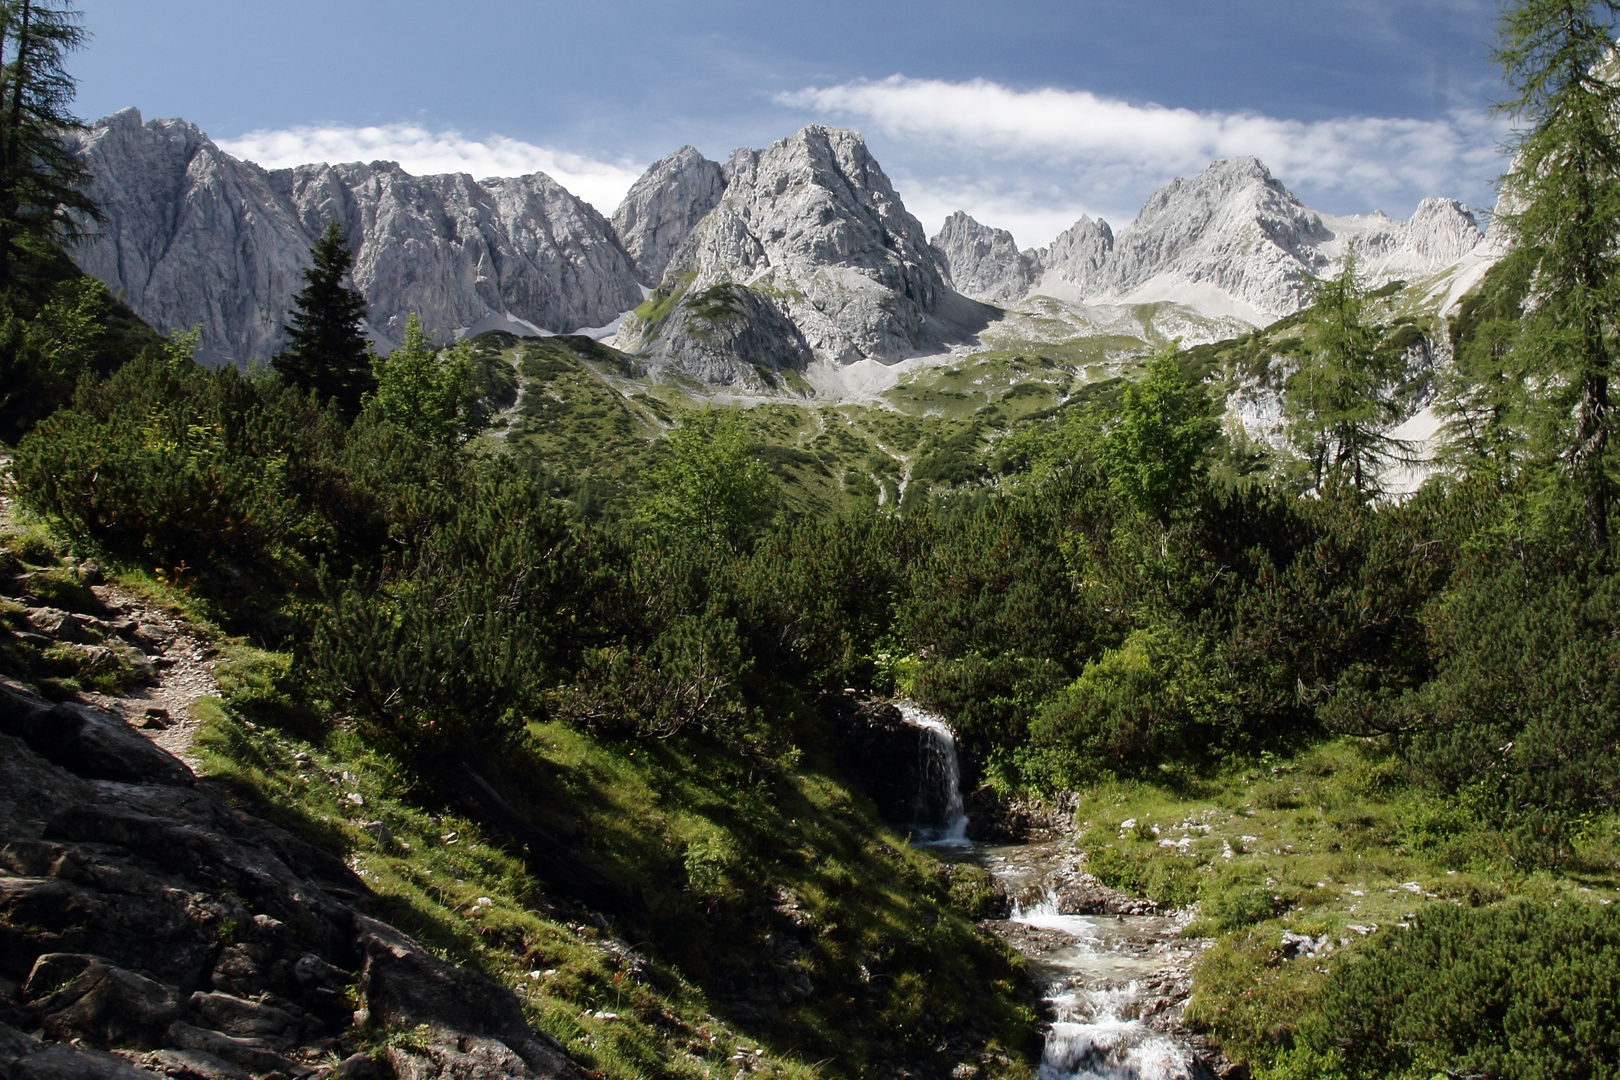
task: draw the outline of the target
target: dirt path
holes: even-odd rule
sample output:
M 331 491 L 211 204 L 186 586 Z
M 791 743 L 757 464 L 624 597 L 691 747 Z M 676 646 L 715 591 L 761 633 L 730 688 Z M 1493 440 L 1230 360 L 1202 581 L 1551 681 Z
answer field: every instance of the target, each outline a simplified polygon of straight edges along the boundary
M 190 762 L 192 744 L 199 725 L 194 706 L 198 698 L 220 693 L 214 674 L 218 650 L 198 637 L 172 616 L 115 586 L 103 585 L 91 589 L 118 621 L 135 621 L 138 645 L 153 660 L 153 675 L 148 685 L 135 686 L 118 696 L 89 692 L 80 696 L 87 702 L 118 713 L 164 749 Z
M 218 651 L 167 609 L 111 583 L 90 585 L 102 611 L 76 613 L 78 623 L 139 652 L 151 666 L 147 679 L 117 695 L 89 692 L 79 695 L 83 701 L 117 713 L 167 751 L 189 760 L 198 724 L 194 708 L 197 698 L 219 694 L 214 672 Z M 22 606 L 30 623 L 45 636 L 58 612 L 39 605 L 27 594 L 26 585 L 13 585 L 0 579 L 0 597 Z M 0 532 L 16 529 L 9 455 L 0 454 Z M 100 576 L 92 563 L 78 564 L 79 576 L 94 583 Z

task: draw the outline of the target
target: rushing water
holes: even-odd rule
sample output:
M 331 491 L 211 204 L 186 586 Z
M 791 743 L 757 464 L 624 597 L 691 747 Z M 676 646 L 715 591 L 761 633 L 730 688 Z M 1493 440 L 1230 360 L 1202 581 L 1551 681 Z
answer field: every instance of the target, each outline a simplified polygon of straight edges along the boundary
M 921 740 L 919 771 L 922 783 L 916 799 L 914 818 L 922 839 L 934 843 L 965 844 L 968 821 L 961 790 L 960 765 L 954 733 L 943 720 L 909 703 L 897 703 L 904 722 L 923 731 L 926 737 Z
M 1148 1017 L 1167 1004 L 1166 992 L 1184 970 L 1191 950 L 1177 939 L 1180 922 L 1164 916 L 1065 915 L 1047 879 L 1068 854 L 1058 845 L 988 845 L 969 842 L 955 739 L 946 722 L 906 703 L 899 704 L 905 722 L 928 733 L 923 745 L 916 813 L 919 839 L 945 859 L 978 863 L 997 877 L 1016 901 L 1006 928 L 1008 940 L 1026 956 L 1052 1016 L 1037 1080 L 1188 1080 L 1201 1074 L 1190 1048 L 1173 1035 L 1155 1029 Z

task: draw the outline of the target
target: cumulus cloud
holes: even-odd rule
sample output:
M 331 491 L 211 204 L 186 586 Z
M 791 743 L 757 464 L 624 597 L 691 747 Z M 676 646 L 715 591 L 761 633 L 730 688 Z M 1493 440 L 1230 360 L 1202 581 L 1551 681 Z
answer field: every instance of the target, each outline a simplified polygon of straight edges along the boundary
M 1349 117 L 1310 122 L 1280 119 L 1255 113 L 1204 111 L 1127 102 L 1087 92 L 1056 89 L 1019 90 L 981 79 L 957 82 L 897 77 L 811 88 L 776 95 L 775 103 L 857 126 L 926 155 L 979 161 L 984 174 L 1063 176 L 1069 203 L 1109 208 L 1116 220 L 1126 205 L 1131 215 L 1149 190 L 1174 176 L 1195 173 L 1214 159 L 1245 155 L 1258 156 L 1287 184 L 1340 203 L 1402 208 L 1427 195 L 1448 195 L 1481 202 L 1502 165 L 1498 147 L 1506 132 L 1501 122 L 1479 111 L 1458 111 L 1440 119 Z
M 378 126 L 308 126 L 250 132 L 236 138 L 219 140 L 219 145 L 229 153 L 273 169 L 309 163 L 392 160 L 413 174 L 469 173 L 478 179 L 543 172 L 603 213 L 610 215 L 643 169 L 629 162 L 612 162 L 540 146 L 503 136 L 474 139 L 454 130 L 431 131 L 419 125 L 402 123 Z

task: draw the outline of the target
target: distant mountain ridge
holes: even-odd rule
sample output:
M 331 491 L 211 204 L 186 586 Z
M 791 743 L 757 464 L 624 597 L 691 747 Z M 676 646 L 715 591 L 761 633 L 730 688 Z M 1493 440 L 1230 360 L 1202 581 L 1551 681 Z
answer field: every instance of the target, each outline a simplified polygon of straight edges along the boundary
M 1133 223 L 1116 235 L 1106 222 L 1083 218 L 1046 248 L 1018 251 L 1009 233 L 982 224 L 958 211 L 932 241 L 955 286 L 971 297 L 1007 304 L 1035 294 L 1092 303 L 1180 302 L 1211 315 L 1236 315 L 1259 325 L 1291 313 L 1307 303 L 1311 278 L 1337 273 L 1352 254 L 1369 281 L 1424 277 L 1457 262 L 1482 244 L 1485 236 L 1471 210 L 1453 199 L 1425 199 L 1406 223 L 1378 214 L 1336 217 L 1306 207 L 1253 156 L 1217 161 L 1192 179 L 1175 179 L 1152 194 Z
M 815 124 L 762 150 L 737 150 L 721 166 L 686 146 L 647 169 L 610 220 L 544 175 L 477 180 L 465 174 L 415 177 L 393 162 L 306 165 L 271 171 L 224 153 L 195 126 L 180 120 L 149 121 L 127 108 L 75 135 L 75 149 L 96 177 L 90 192 L 107 211 L 103 230 L 73 254 L 81 267 L 120 294 L 140 316 L 164 332 L 202 325 L 202 359 L 240 364 L 274 355 L 311 244 L 329 219 L 343 223 L 356 250 L 354 282 L 369 302 L 369 330 L 384 349 L 398 342 L 409 312 L 440 333 L 501 327 L 521 334 L 602 328 L 649 366 L 711 385 L 775 387 L 777 372 L 898 360 L 972 342 L 996 311 L 1036 296 L 1103 306 L 1171 300 L 1208 315 L 1265 324 L 1306 304 L 1312 276 L 1333 273 L 1352 252 L 1372 280 L 1429 275 L 1473 252 L 1484 238 L 1470 210 L 1453 200 L 1427 199 L 1408 223 L 1377 215 L 1334 218 L 1305 207 L 1255 158 L 1234 158 L 1160 188 L 1125 230 L 1085 217 L 1043 249 L 1019 251 L 1012 236 L 957 212 L 931 241 L 857 133 Z
M 315 165 L 272 171 L 227 155 L 193 125 L 176 119 L 143 122 L 138 110 L 127 109 L 97 122 L 75 137 L 75 149 L 95 176 L 90 191 L 107 216 L 99 235 L 73 253 L 80 267 L 118 292 L 141 317 L 163 332 L 202 326 L 201 358 L 240 364 L 273 356 L 283 342 L 283 326 L 311 245 L 329 219 L 344 224 L 356 249 L 354 282 L 369 302 L 369 328 L 384 347 L 399 343 L 408 313 L 419 313 L 427 327 L 447 332 L 507 313 L 535 326 L 563 331 L 607 325 L 643 297 L 633 264 L 606 218 L 543 174 L 479 182 L 464 174 L 415 178 L 393 163 Z

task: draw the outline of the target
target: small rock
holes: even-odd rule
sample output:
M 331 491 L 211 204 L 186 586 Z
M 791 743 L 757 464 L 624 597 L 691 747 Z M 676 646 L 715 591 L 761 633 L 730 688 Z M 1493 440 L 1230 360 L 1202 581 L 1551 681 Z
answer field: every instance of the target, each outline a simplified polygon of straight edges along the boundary
M 59 1044 L 53 1045 L 19 1060 L 12 1067 L 8 1080 L 156 1080 L 158 1074 L 136 1067 L 124 1059 L 108 1053 Z
M 379 1080 L 381 1073 L 373 1059 L 366 1054 L 357 1053 L 345 1059 L 333 1070 L 331 1076 L 345 1080 Z
M 229 1062 L 201 1051 L 165 1049 L 151 1055 L 150 1063 L 171 1077 L 181 1080 L 252 1080 L 251 1074 Z
M 149 708 L 144 711 L 143 719 L 140 725 L 144 730 L 166 730 L 173 724 L 168 710 L 164 708 Z
M 360 827 L 373 835 L 381 844 L 390 845 L 395 843 L 395 838 L 390 829 L 381 821 L 367 821 L 361 823 Z

